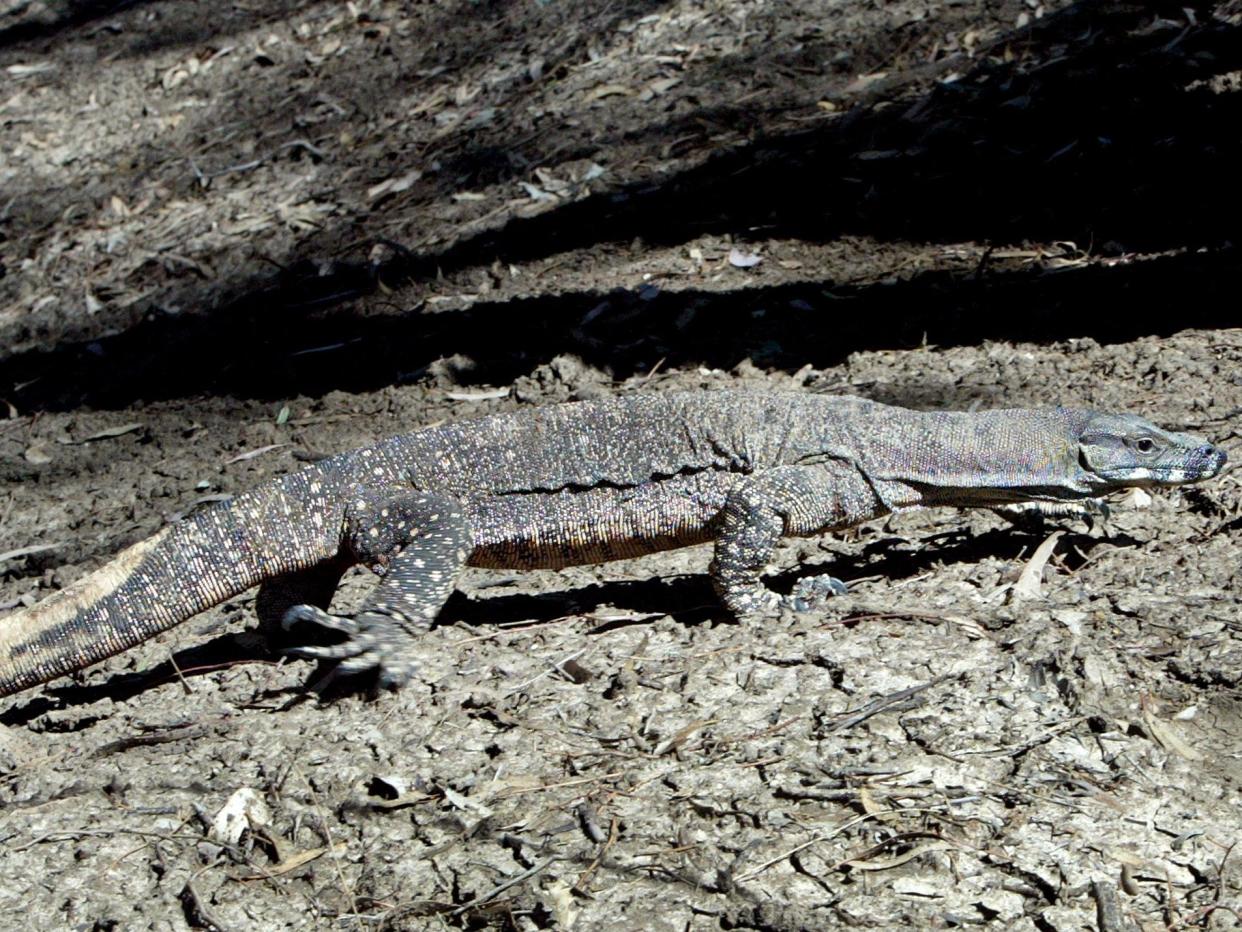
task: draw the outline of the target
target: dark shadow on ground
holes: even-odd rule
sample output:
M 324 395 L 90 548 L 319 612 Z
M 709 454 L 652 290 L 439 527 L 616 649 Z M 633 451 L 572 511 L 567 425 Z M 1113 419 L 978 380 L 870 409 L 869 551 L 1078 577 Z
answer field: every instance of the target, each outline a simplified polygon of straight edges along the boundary
M 479 304 L 459 312 L 361 317 L 350 312 L 314 313 L 319 280 L 308 295 L 290 284 L 255 302 L 264 312 L 222 318 L 154 319 L 112 338 L 0 360 L 0 384 L 21 386 L 5 396 L 22 410 L 124 407 L 137 401 L 211 394 L 271 400 L 340 390 L 362 392 L 421 378 L 436 359 L 457 355 L 472 363 L 457 375 L 462 384 L 505 384 L 559 355 L 574 354 L 620 379 L 645 372 L 661 360 L 668 366 L 701 365 L 727 369 L 748 358 L 764 367 L 794 371 L 807 364 L 822 369 L 842 362 L 850 352 L 875 348 L 972 345 L 984 340 L 1050 341 L 1083 336 L 1110 343 L 1186 329 L 1237 326 L 1242 271 L 1235 248 L 1119 264 L 1043 271 L 929 272 L 909 280 L 859 286 L 814 282 L 727 291 L 581 293 Z
M 523 111 L 538 82 L 513 77 L 499 85 L 497 106 L 477 108 L 493 112 L 489 122 L 466 119 L 416 144 L 400 133 L 384 134 L 382 123 L 393 120 L 384 102 L 429 95 L 480 61 L 519 60 L 527 47 L 539 47 L 546 56 L 544 80 L 554 80 L 560 72 L 586 59 L 591 38 L 611 35 L 621 23 L 661 10 L 668 0 L 596 0 L 571 5 L 469 0 L 450 0 L 410 14 L 418 29 L 413 35 L 391 36 L 381 15 L 377 23 L 361 12 L 358 56 L 350 68 L 283 63 L 278 68 L 251 49 L 236 52 L 247 56 L 246 79 L 214 97 L 175 129 L 134 147 L 109 174 L 107 189 L 116 192 L 142 191 L 155 179 L 173 196 L 192 202 L 202 197 L 202 185 L 228 186 L 235 173 L 261 171 L 277 161 L 332 160 L 317 188 L 335 188 L 349 201 L 376 180 L 439 160 L 442 152 L 447 169 L 428 173 L 417 200 L 402 209 L 414 212 L 427 203 L 446 199 L 462 185 L 474 187 L 517 172 L 524 139 L 560 140 L 561 134 L 515 129 L 509 113 Z M 226 7 L 224 15 L 194 3 L 159 3 L 134 0 L 120 9 L 105 3 L 67 4 L 56 21 L 34 29 L 47 45 L 87 44 L 100 59 L 151 58 L 169 47 L 184 47 L 200 58 L 233 44 L 236 37 L 320 4 L 326 8 L 325 19 L 342 12 L 315 0 L 285 0 L 256 7 Z M 18 175 L 9 186 L 20 206 L 6 222 L 31 252 L 40 249 L 68 207 L 88 211 L 80 187 L 53 175 Z M 168 304 L 204 307 L 203 291 L 218 292 L 193 282 L 182 288 L 164 278 L 161 289 Z M 306 249 L 310 252 L 357 240 L 357 231 L 329 225 Z M 336 145 L 342 132 L 369 139 L 355 150 Z M 228 295 L 262 286 L 243 282 L 223 282 Z M 117 13 L 116 29 L 90 26 L 95 19 Z M 552 48 L 538 44 L 550 34 L 561 40 Z M 196 260 L 211 265 L 212 253 L 199 252 Z M 377 212 L 377 222 L 393 217 L 388 208 Z M 5 234 L 5 211 L 0 211 L 0 236 Z
M 1187 84 L 1242 65 L 1242 29 L 1204 16 L 1186 29 L 1152 28 L 1150 7 L 1079 3 L 1039 28 L 1043 64 L 1027 69 L 992 63 L 903 106 L 861 107 L 814 130 L 755 142 L 655 184 L 587 198 L 428 255 L 401 253 L 379 267 L 342 261 L 326 274 L 313 262 L 297 263 L 266 288 L 257 281 L 241 299 L 209 316 L 151 318 L 118 337 L 0 360 L 0 386 L 25 385 L 9 397 L 23 409 L 124 405 L 138 398 L 167 398 L 209 392 L 264 398 L 370 389 L 416 377 L 438 357 L 461 353 L 476 363 L 471 379 L 502 384 L 558 353 L 575 353 L 623 378 L 663 360 L 728 367 L 747 357 L 770 367 L 829 366 L 853 350 L 885 346 L 1090 336 L 1106 340 L 1236 323 L 1237 250 L 1226 247 L 1242 214 L 1242 96 Z M 675 244 L 708 232 L 829 240 L 844 233 L 929 242 L 1073 239 L 1097 253 L 1203 247 L 1212 250 L 1135 264 L 1046 274 L 969 275 L 936 273 L 898 284 L 849 287 L 830 282 L 718 294 L 692 291 L 645 301 L 634 295 L 577 294 L 477 305 L 467 312 L 382 318 L 328 310 L 405 280 L 396 300 L 417 306 L 420 282 L 464 268 L 529 259 L 636 238 Z M 179 306 L 195 306 L 192 286 Z
M 1187 86 L 1242 66 L 1242 28 L 1209 20 L 1181 31 L 1142 33 L 1134 8 L 1082 3 L 1061 14 L 1054 34 L 1044 35 L 1046 63 L 1024 69 L 1008 64 L 984 64 L 954 83 L 940 84 L 922 98 L 878 109 L 860 108 L 821 127 L 781 137 L 761 139 L 655 184 L 591 197 L 396 268 L 417 279 L 494 260 L 517 261 L 639 237 L 650 243 L 677 244 L 708 232 L 795 237 L 823 242 L 848 232 L 882 239 L 939 242 L 1067 239 L 1100 252 L 1154 251 L 1184 246 L 1210 246 L 1236 237 L 1236 219 L 1242 206 L 1242 133 L 1242 93 Z M 747 111 L 724 105 L 657 130 L 661 137 L 680 138 L 703 119 L 729 125 L 745 120 Z
M 136 7 L 149 5 L 152 0 L 69 0 L 58 5 L 39 5 L 43 10 L 31 9 L 37 6 L 32 3 L 22 11 L 24 15 L 11 24 L 0 28 L 0 49 L 26 44 L 34 44 L 51 41 L 66 31 L 104 18 L 121 14 Z
M 637 581 L 616 581 L 537 595 L 521 594 L 471 598 L 455 592 L 441 614 L 440 624 L 459 623 L 485 630 L 504 625 L 548 623 L 578 615 L 588 616 L 608 606 L 640 616 L 670 616 L 687 626 L 729 620 L 705 574 L 671 578 L 661 577 Z M 911 578 L 944 566 L 962 563 L 974 565 L 987 558 L 1016 561 L 1046 536 L 1010 528 L 972 535 L 964 531 L 938 536 L 934 546 L 893 538 L 880 538 L 855 555 L 836 555 L 825 561 L 770 576 L 767 581 L 776 592 L 788 592 L 800 578 L 828 572 L 847 581 L 857 578 L 881 576 L 894 580 Z M 0 727 L 23 726 L 58 707 L 85 706 L 108 697 L 115 701 L 126 701 L 177 678 L 191 683 L 194 677 L 241 663 L 277 661 L 279 653 L 267 654 L 256 646 L 258 639 L 250 635 L 226 634 L 178 651 L 171 659 L 141 672 L 119 674 L 98 685 L 53 687 L 0 715 Z M 1066 539 L 1066 552 L 1076 555 L 1069 569 L 1077 569 L 1099 543 L 1132 545 L 1136 542 L 1127 538 L 1099 539 L 1072 532 Z M 327 663 L 307 668 L 307 685 L 314 684 L 332 668 Z M 622 619 L 593 624 L 592 631 L 601 633 L 632 622 Z M 349 688 L 369 688 L 369 678 L 361 676 L 344 683 Z M 300 643 L 293 638 L 306 632 L 296 628 L 287 644 Z M 327 644 L 334 639 L 329 635 L 314 642 Z M 89 725 L 88 721 L 75 723 L 75 729 Z M 841 600 L 848 610 L 850 595 Z M 576 623 L 591 624 L 590 617 Z
M 128 54 L 146 53 L 163 48 L 205 43 L 254 28 L 262 23 L 281 19 L 319 0 L 267 0 L 254 8 L 238 4 L 172 4 L 149 0 L 63 0 L 41 5 L 41 13 L 29 9 L 24 17 L 0 29 L 0 50 L 23 45 L 42 46 L 45 52 L 55 41 L 65 38 L 92 40 L 101 32 L 116 36 Z M 80 29 L 80 34 L 70 37 L 66 34 Z

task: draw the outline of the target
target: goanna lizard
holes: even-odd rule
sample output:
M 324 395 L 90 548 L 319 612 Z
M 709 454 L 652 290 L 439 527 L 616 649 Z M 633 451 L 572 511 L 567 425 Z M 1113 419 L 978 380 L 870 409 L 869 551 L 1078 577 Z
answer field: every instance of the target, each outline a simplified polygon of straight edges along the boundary
M 298 656 L 339 661 L 342 673 L 376 670 L 383 685 L 398 686 L 413 676 L 416 637 L 433 623 L 465 567 L 559 568 L 714 542 L 711 578 L 725 608 L 740 618 L 810 610 L 845 587 L 833 576 L 804 577 L 788 596 L 767 589 L 760 578 L 782 537 L 816 535 L 914 507 L 1081 502 L 1127 486 L 1172 486 L 1214 477 L 1225 464 L 1226 454 L 1199 437 L 1162 430 L 1137 416 L 1064 408 L 921 413 L 852 397 L 725 390 L 642 394 L 548 406 L 441 425 L 323 460 L 167 527 L 44 602 L 0 620 L 0 694 L 14 693 L 113 655 L 260 583 L 256 611 L 266 621 L 313 622 L 339 632 L 336 645 L 293 647 Z M 358 563 L 372 568 L 382 581 L 352 617 L 325 611 L 344 570 Z

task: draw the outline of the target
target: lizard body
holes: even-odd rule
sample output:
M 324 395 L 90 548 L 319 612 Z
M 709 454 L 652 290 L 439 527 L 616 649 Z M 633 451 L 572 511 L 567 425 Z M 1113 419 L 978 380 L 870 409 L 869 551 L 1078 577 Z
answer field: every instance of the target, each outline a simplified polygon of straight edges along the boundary
M 726 608 L 741 618 L 809 608 L 845 587 L 829 576 L 804 578 L 788 597 L 769 591 L 759 578 L 781 537 L 815 535 L 912 507 L 1082 502 L 1123 487 L 1189 483 L 1217 475 L 1226 455 L 1200 438 L 1161 430 L 1136 416 L 1067 408 L 922 413 L 847 396 L 726 391 L 641 394 L 543 407 L 441 425 L 327 459 L 172 525 L 60 593 L 0 620 L 0 695 L 16 692 L 110 656 L 260 583 L 256 609 L 264 620 L 315 622 L 345 635 L 340 645 L 294 648 L 298 655 L 339 660 L 345 673 L 378 668 L 382 682 L 396 686 L 411 677 L 413 639 L 433 622 L 466 565 L 511 568 L 559 567 L 599 562 L 713 541 L 712 580 Z M 341 617 L 324 611 L 344 570 L 366 564 L 383 578 L 355 617 Z

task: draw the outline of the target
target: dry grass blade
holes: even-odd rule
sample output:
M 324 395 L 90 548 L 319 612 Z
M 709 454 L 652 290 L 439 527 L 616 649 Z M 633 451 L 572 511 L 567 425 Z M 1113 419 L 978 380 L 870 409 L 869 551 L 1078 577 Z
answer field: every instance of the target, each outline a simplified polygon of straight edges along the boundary
M 0 553 L 0 562 L 16 559 L 60 548 L 66 546 L 66 542 L 60 542 L 47 544 L 26 546 Z
M 337 853 L 347 850 L 347 844 L 340 842 L 332 846 L 324 846 L 299 852 L 288 857 L 279 864 L 272 867 L 253 871 L 249 873 L 236 875 L 233 879 L 240 881 L 251 881 L 275 878 L 291 872 L 330 852 Z

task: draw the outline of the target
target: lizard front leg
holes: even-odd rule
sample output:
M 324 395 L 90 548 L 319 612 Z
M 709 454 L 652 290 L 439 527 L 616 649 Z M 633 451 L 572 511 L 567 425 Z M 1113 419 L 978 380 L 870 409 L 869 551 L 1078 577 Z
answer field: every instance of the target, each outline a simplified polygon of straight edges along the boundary
M 365 564 L 384 578 L 354 617 L 332 615 L 313 605 L 296 605 L 285 614 L 285 627 L 305 620 L 346 634 L 346 641 L 332 646 L 303 646 L 289 652 L 307 658 L 341 660 L 336 673 L 349 674 L 378 669 L 382 686 L 400 686 L 411 678 L 416 667 L 412 656 L 417 635 L 428 629 L 453 590 L 473 547 L 473 534 L 462 503 L 450 496 L 434 493 L 405 493 L 389 497 L 358 495 L 346 518 L 346 547 L 358 563 Z
M 845 593 L 845 584 L 829 575 L 802 578 L 790 596 L 781 596 L 764 586 L 760 579 L 781 537 L 810 535 L 849 527 L 889 511 L 865 476 L 853 464 L 837 461 L 807 466 L 787 466 L 751 475 L 731 489 L 719 518 L 719 532 L 710 571 L 715 588 L 724 605 L 739 618 L 777 614 L 783 607 L 805 612 L 828 596 Z

